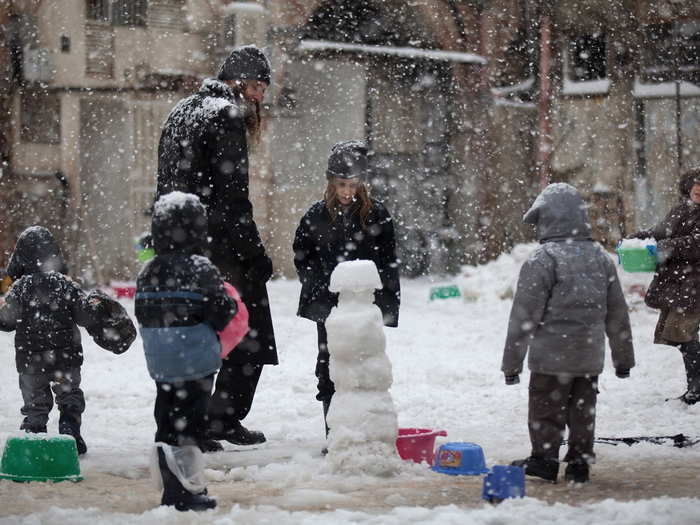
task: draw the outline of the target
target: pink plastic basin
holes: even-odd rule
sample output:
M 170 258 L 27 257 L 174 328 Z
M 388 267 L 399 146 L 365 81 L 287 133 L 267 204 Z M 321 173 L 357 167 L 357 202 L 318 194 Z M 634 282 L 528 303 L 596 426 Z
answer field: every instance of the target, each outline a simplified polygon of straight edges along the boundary
M 426 462 L 430 465 L 433 464 L 435 444 L 435 440 L 437 436 L 447 436 L 447 432 L 443 430 L 439 430 L 416 428 L 399 428 L 399 434 L 396 441 L 396 446 L 400 457 L 405 460 L 411 460 L 417 463 Z

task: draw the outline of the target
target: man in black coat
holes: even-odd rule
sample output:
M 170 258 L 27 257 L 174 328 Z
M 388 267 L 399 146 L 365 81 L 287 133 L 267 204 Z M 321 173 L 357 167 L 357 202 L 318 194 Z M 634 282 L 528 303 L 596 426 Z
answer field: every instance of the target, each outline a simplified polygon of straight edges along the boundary
M 262 52 L 254 46 L 244 46 L 234 50 L 221 66 L 216 79 L 206 79 L 197 93 L 180 101 L 171 112 L 164 126 L 159 143 L 157 197 L 175 190 L 196 194 L 207 209 L 209 245 L 208 256 L 240 294 L 249 311 L 249 333 L 223 362 L 209 406 L 209 448 L 216 450 L 221 446 L 213 441 L 223 439 L 235 444 L 246 445 L 265 442 L 262 432 L 247 430 L 240 422 L 249 413 L 263 364 L 278 364 L 274 334 L 266 286 L 273 270 L 257 229 L 249 196 L 248 153 L 248 137 L 257 138 L 260 128 L 260 104 L 270 80 L 270 64 Z

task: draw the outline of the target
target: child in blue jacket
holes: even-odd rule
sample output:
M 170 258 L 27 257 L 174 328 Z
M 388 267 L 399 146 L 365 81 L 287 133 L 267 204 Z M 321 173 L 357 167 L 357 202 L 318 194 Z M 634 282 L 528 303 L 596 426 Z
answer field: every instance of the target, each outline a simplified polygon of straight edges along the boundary
M 223 280 L 217 268 L 203 255 L 207 240 L 207 219 L 205 211 L 197 196 L 180 192 L 173 192 L 163 196 L 155 203 L 152 221 L 152 237 L 156 256 L 145 265 L 137 279 L 136 309 L 148 370 L 157 388 L 154 413 L 157 427 L 155 438 L 158 466 L 163 484 L 162 505 L 174 505 L 177 510 L 203 510 L 216 507 L 216 500 L 207 496 L 200 447 L 205 438 L 207 408 L 215 374 L 221 365 L 220 346 L 216 331 L 221 331 L 237 312 L 236 303 L 225 293 Z

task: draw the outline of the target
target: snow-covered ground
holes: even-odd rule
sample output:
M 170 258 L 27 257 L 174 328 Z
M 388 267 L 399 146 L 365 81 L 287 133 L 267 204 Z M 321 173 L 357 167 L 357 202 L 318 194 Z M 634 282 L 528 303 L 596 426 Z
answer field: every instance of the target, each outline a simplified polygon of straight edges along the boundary
M 320 453 L 324 435 L 321 405 L 315 399 L 316 332 L 314 323 L 295 317 L 299 288 L 296 281 L 277 280 L 268 285 L 281 365 L 265 368 L 252 411 L 244 424 L 264 431 L 269 443 L 250 451 L 227 445 L 227 452 L 207 455 L 210 492 L 219 498 L 220 509 L 197 516 L 167 508 L 106 510 L 90 501 L 89 481 L 109 473 L 125 491 L 133 484 L 133 498 L 157 502 L 158 493 L 144 482 L 154 430 L 152 413 L 154 386 L 147 374 L 140 339 L 121 357 L 100 349 L 84 334 L 83 386 L 87 402 L 82 432 L 90 451 L 81 461 L 83 483 L 54 485 L 64 493 L 63 502 L 45 509 L 32 487 L 0 480 L 0 523 L 83 523 L 93 525 L 131 523 L 272 523 L 276 525 L 330 523 L 377 524 L 433 523 L 518 524 L 522 523 L 693 524 L 700 522 L 700 499 L 662 496 L 680 494 L 669 487 L 667 492 L 644 491 L 650 499 L 638 500 L 630 490 L 621 498 L 612 484 L 609 493 L 593 502 L 558 498 L 557 494 L 507 501 L 495 507 L 480 501 L 478 496 L 455 498 L 451 505 L 419 505 L 400 493 L 383 496 L 383 506 L 346 505 L 353 484 L 378 493 L 398 481 L 366 476 L 353 479 L 331 472 Z M 483 446 L 489 466 L 526 456 L 530 449 L 526 425 L 527 373 L 518 386 L 505 386 L 499 370 L 512 289 L 520 265 L 533 245 L 525 245 L 481 268 L 470 267 L 457 279 L 463 298 L 428 301 L 429 289 L 437 283 L 427 279 L 403 280 L 400 328 L 386 329 L 388 354 L 393 364 L 394 382 L 391 391 L 401 427 L 446 429 L 449 441 L 472 441 Z M 700 405 L 688 408 L 664 399 L 684 392 L 684 371 L 678 350 L 650 344 L 657 313 L 645 307 L 636 290 L 649 282 L 650 274 L 621 274 L 630 305 L 638 364 L 629 380 L 616 379 L 609 361 L 601 378 L 596 433 L 602 437 L 675 435 L 699 436 Z M 593 469 L 591 486 L 606 487 L 606 464 L 630 465 L 628 480 L 634 488 L 635 470 L 642 471 L 648 462 L 700 465 L 700 446 L 680 449 L 665 445 L 640 444 L 628 448 L 601 444 L 596 447 L 599 465 Z M 0 332 L 0 444 L 19 427 L 21 400 L 14 363 L 13 335 Z M 434 473 L 424 466 L 408 464 L 398 478 L 414 488 L 437 482 L 459 484 L 463 480 Z M 249 505 L 226 500 L 227 486 L 270 487 Z M 536 481 L 527 481 L 535 494 L 545 493 Z M 55 432 L 57 415 L 54 409 L 49 425 Z M 123 302 L 133 315 L 133 301 Z

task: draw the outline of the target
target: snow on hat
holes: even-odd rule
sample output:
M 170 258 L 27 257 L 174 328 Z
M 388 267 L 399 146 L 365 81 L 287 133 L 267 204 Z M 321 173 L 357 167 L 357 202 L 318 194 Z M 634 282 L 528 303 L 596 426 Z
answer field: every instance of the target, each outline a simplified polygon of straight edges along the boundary
M 234 49 L 231 53 L 224 61 L 221 65 L 217 77 L 220 80 L 256 80 L 263 81 L 269 84 L 271 76 L 271 64 L 267 58 L 260 49 L 253 45 L 247 45 Z
M 365 174 L 368 168 L 368 153 L 366 145 L 363 141 L 356 140 L 340 141 L 332 146 L 328 161 L 328 165 L 325 178 L 330 179 L 334 177 L 344 179 L 349 179 L 361 177 Z
M 154 206 L 151 229 L 153 244 L 156 253 L 160 255 L 168 253 L 179 253 L 200 254 L 204 251 L 207 241 L 207 220 L 206 211 L 197 195 L 175 191 L 159 197 Z

